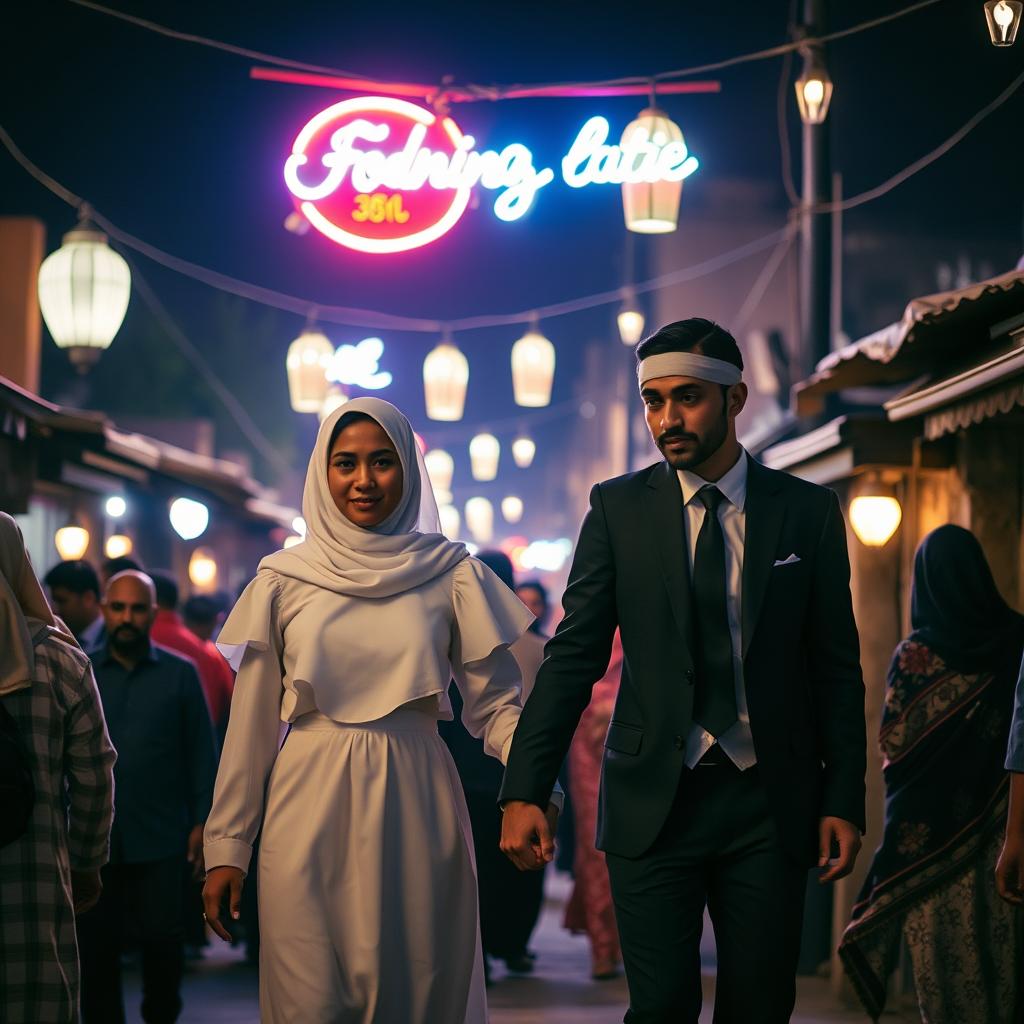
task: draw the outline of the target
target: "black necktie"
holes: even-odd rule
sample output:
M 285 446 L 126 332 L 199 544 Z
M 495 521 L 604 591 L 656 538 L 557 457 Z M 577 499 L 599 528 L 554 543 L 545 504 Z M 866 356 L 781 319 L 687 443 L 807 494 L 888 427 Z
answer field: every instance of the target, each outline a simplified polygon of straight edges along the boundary
M 693 571 L 693 590 L 698 642 L 697 675 L 693 717 L 707 732 L 718 738 L 737 720 L 732 640 L 728 620 L 726 584 L 726 558 L 724 537 L 718 515 L 718 507 L 724 497 L 717 487 L 708 484 L 699 490 L 697 496 L 705 506 L 705 515 L 696 543 Z

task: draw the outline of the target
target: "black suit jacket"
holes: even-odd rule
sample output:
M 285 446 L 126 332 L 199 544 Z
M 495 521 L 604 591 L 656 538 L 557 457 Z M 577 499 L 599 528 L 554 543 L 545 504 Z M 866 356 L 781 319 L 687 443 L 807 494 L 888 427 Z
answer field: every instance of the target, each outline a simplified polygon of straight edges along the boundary
M 593 685 L 607 667 L 614 630 L 620 628 L 624 655 L 622 681 L 605 744 L 598 822 L 597 847 L 625 857 L 639 857 L 654 841 L 668 817 L 684 766 L 685 739 L 692 722 L 695 674 L 692 638 L 691 592 L 682 496 L 676 472 L 664 463 L 593 486 L 563 601 L 565 616 L 546 648 L 546 657 L 515 734 L 500 797 L 545 804 Z M 783 844 L 792 855 L 811 864 L 817 859 L 817 819 L 836 815 L 864 829 L 864 782 L 866 754 L 863 683 L 849 585 L 850 574 L 844 522 L 835 492 L 766 468 L 748 456 L 742 595 L 744 681 L 756 754 Z M 793 554 L 800 560 L 776 566 Z

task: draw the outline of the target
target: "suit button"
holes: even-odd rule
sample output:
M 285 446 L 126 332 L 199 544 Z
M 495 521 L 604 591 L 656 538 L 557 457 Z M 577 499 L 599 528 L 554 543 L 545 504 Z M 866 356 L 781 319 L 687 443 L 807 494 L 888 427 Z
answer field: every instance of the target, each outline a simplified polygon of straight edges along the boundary
M 686 681 L 690 685 L 694 685 L 695 681 L 695 674 L 692 669 L 688 669 L 685 674 Z
M 680 735 L 676 735 L 673 739 L 673 744 L 676 750 L 681 750 L 685 747 L 685 742 L 684 737 Z

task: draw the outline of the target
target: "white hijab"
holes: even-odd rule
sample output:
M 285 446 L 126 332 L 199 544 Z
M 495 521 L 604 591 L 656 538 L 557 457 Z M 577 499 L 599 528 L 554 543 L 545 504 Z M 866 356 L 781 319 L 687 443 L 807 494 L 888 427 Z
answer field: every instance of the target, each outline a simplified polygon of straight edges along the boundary
M 357 398 L 336 410 L 322 422 L 306 475 L 302 506 L 307 529 L 305 541 L 262 559 L 259 569 L 269 568 L 279 574 L 352 597 L 385 598 L 410 590 L 447 572 L 468 555 L 464 545 L 442 536 L 435 498 L 411 424 L 395 406 L 378 398 Z M 336 424 L 344 415 L 357 412 L 367 415 L 381 426 L 395 446 L 403 471 L 403 495 L 395 511 L 376 527 L 366 529 L 351 522 L 335 505 L 328 487 L 329 448 Z
M 67 643 L 76 644 L 62 622 L 53 615 L 30 562 L 19 526 L 10 515 L 0 512 L 0 696 L 29 687 L 34 678 L 35 664 L 33 638 L 41 626 L 51 626 Z

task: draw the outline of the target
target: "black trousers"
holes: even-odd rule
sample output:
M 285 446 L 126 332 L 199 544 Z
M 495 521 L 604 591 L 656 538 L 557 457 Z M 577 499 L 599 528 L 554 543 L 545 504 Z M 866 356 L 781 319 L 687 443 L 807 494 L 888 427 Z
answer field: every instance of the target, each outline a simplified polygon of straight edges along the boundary
M 544 871 L 520 872 L 500 850 L 501 814 L 494 793 L 480 793 L 469 791 L 466 796 L 473 834 L 477 868 L 481 938 L 484 954 L 502 959 L 517 957 L 525 953 L 529 940 L 538 920 L 543 901 Z
M 125 1018 L 121 973 L 121 957 L 126 917 L 129 913 L 138 932 L 142 963 L 143 998 L 141 1012 L 143 1020 L 152 1024 L 172 1024 L 180 1015 L 184 936 L 182 918 L 183 894 L 181 856 L 145 863 L 108 865 L 102 870 L 103 893 L 97 906 L 78 919 L 77 926 L 81 966 L 81 1004 L 83 1024 L 124 1024 Z
M 652 848 L 636 859 L 608 854 L 607 859 L 630 996 L 625 1024 L 697 1024 L 702 1005 L 700 947 L 704 910 L 707 905 L 715 933 L 718 964 L 714 1024 L 786 1024 L 795 1004 L 795 980 L 807 869 L 782 851 L 757 767 L 742 773 L 729 762 L 685 769 L 670 817 Z

